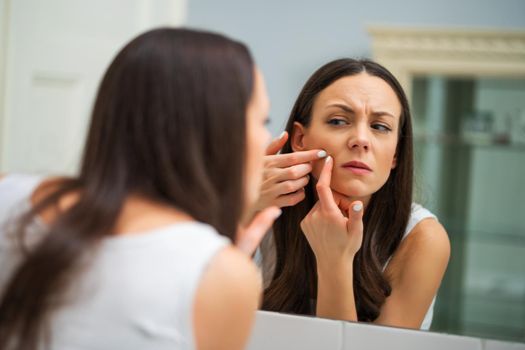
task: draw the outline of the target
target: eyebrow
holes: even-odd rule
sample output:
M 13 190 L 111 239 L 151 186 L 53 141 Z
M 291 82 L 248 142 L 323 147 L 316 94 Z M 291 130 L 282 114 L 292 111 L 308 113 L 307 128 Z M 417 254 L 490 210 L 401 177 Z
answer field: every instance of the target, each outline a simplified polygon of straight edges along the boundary
M 355 114 L 354 110 L 347 105 L 339 103 L 334 103 L 327 106 L 328 107 L 336 107 L 341 109 L 346 112 L 351 114 Z M 374 111 L 370 114 L 375 117 L 382 116 L 388 116 L 394 118 L 396 117 L 392 114 L 392 113 L 384 111 Z

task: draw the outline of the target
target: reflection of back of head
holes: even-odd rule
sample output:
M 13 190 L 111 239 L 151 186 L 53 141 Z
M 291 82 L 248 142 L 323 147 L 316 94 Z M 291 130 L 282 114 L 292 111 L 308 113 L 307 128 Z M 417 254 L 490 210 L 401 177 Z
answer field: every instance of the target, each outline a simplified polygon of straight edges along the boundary
M 0 302 L 0 349 L 10 344 L 17 348 L 35 348 L 53 306 L 60 303 L 67 287 L 78 278 L 85 261 L 92 258 L 101 241 L 112 234 L 125 202 L 130 195 L 137 194 L 160 205 L 176 208 L 197 220 L 211 225 L 219 232 L 233 239 L 242 210 L 246 111 L 252 90 L 254 67 L 250 53 L 243 44 L 214 33 L 177 28 L 162 28 L 149 31 L 132 40 L 116 56 L 101 81 L 93 109 L 79 177 L 64 180 L 58 188 L 28 210 L 16 226 L 16 237 L 23 237 L 38 213 L 56 205 L 67 193 L 82 192 L 79 200 L 42 233 L 46 236 L 13 273 Z

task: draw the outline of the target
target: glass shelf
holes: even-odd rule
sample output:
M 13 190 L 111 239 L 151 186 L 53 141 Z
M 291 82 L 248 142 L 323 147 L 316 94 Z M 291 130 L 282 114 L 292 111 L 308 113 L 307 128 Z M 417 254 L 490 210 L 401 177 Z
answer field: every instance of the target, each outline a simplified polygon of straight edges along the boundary
M 463 137 L 459 135 L 440 133 L 425 133 L 419 132 L 414 134 L 414 142 L 431 143 L 433 144 L 444 145 L 475 147 L 500 148 L 504 149 L 521 151 L 525 152 L 525 143 L 496 142 L 491 140 L 484 141 L 477 140 L 473 138 L 471 139 Z

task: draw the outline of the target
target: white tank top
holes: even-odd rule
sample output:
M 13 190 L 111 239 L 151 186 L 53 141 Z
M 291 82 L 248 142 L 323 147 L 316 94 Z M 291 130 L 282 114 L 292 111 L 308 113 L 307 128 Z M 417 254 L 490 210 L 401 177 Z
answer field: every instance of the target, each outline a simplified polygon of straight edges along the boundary
M 96 350 L 133 349 L 195 349 L 192 314 L 195 294 L 202 275 L 211 259 L 230 242 L 227 238 L 219 235 L 210 225 L 194 222 L 174 224 L 139 234 L 109 237 L 104 240 L 86 271 L 80 274 L 68 294 L 68 304 L 53 313 L 51 321 L 51 350 L 84 349 Z M 5 287 L 6 282 L 15 267 L 20 261 L 19 251 L 6 231 L 7 224 L 19 213 L 29 208 L 31 194 L 42 178 L 25 175 L 10 175 L 0 181 L 0 267 L 0 293 Z M 40 224 L 36 223 L 27 234 L 37 239 L 42 231 L 37 229 Z
M 261 268 L 264 282 L 264 288 L 268 287 L 272 277 L 275 266 L 275 250 L 273 243 L 272 233 L 270 232 L 264 239 L 259 249 L 257 249 L 254 259 L 257 265 Z M 411 212 L 402 240 L 404 240 L 412 231 L 417 224 L 423 220 L 429 218 L 437 219 L 437 217 L 428 210 L 416 203 L 412 203 Z M 424 330 L 428 330 L 431 325 L 433 314 L 433 310 L 436 298 L 435 295 L 422 323 L 420 329 Z M 384 266 L 383 271 L 387 266 L 390 260 L 390 257 Z M 261 250 L 264 250 L 264 260 Z

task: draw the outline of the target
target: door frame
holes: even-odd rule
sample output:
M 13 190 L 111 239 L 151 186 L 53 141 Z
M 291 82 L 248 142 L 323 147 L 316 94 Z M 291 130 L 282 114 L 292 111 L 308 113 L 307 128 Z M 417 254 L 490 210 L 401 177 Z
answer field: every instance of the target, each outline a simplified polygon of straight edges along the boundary
M 10 0 L 0 0 L 0 171 L 4 170 L 3 169 L 4 135 L 4 124 L 6 108 L 5 109 L 6 99 L 7 69 L 8 54 L 7 50 L 8 46 L 8 30 L 9 26 Z

